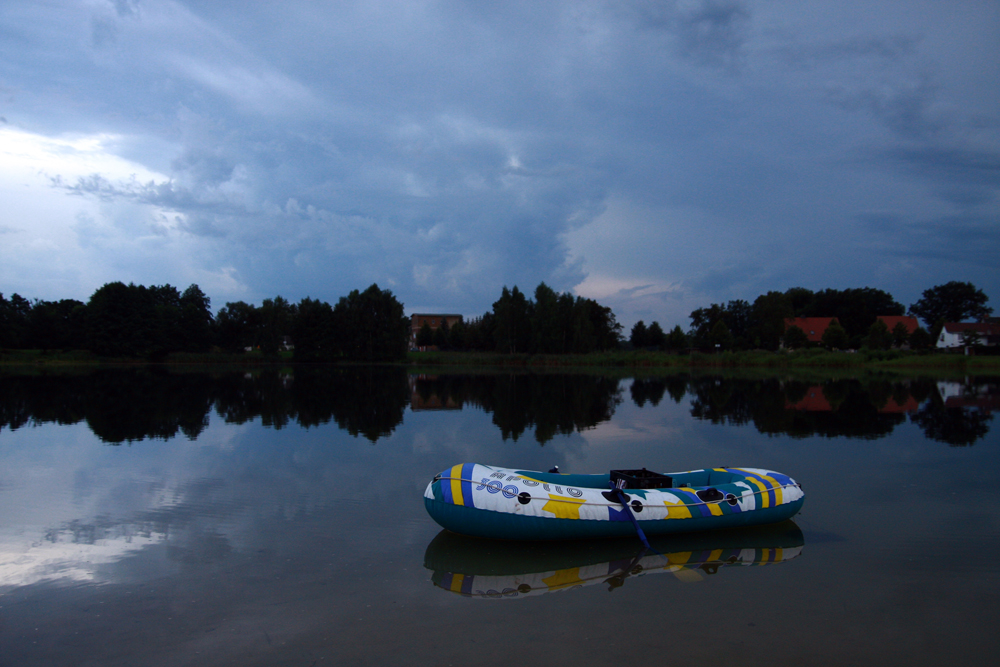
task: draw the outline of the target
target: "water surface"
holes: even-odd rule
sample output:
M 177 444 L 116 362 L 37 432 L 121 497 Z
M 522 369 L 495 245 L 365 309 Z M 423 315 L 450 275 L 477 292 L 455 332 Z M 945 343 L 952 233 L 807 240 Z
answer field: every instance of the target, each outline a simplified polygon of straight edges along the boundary
M 999 648 L 993 629 L 1000 588 L 1000 499 L 992 492 L 1000 442 L 994 417 L 999 392 L 996 378 L 910 379 L 741 378 L 701 375 L 635 379 L 582 374 L 501 374 L 413 376 L 398 368 L 208 373 L 135 370 L 0 376 L 0 665 L 156 665 L 487 664 L 587 664 L 668 656 L 673 660 L 722 660 L 753 664 L 923 664 L 986 660 Z M 424 511 L 421 493 L 434 473 L 466 460 L 509 467 L 586 472 L 641 467 L 667 472 L 719 466 L 760 466 L 790 474 L 803 484 L 807 503 L 793 523 L 761 531 L 690 536 L 656 544 L 658 554 L 642 554 L 638 540 L 554 545 L 499 544 L 444 535 Z

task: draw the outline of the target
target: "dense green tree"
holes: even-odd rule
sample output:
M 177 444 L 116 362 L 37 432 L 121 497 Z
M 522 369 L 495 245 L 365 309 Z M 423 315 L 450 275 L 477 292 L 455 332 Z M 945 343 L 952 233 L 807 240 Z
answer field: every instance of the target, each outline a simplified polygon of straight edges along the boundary
M 217 344 L 224 349 L 235 352 L 254 347 L 256 343 L 257 330 L 260 318 L 256 307 L 241 301 L 227 303 L 215 316 Z
M 341 297 L 334 309 L 334 328 L 337 334 L 338 348 L 347 359 L 362 361 L 389 361 L 405 359 L 410 332 L 410 320 L 404 316 L 404 307 L 389 290 L 381 290 L 375 283 L 363 292 L 354 289 L 347 297 Z
M 8 301 L 0 292 L 0 347 L 13 348 L 27 347 L 30 324 L 31 302 L 15 292 Z
M 336 348 L 333 315 L 333 308 L 327 303 L 307 297 L 298 302 L 291 330 L 291 335 L 294 345 L 293 356 L 296 361 L 310 362 L 335 360 Z
M 892 334 L 883 320 L 876 320 L 870 327 L 867 335 L 864 339 L 863 343 L 866 348 L 877 350 L 885 350 L 891 347 L 893 340 Z
M 533 303 L 529 305 L 531 338 L 530 351 L 534 353 L 553 354 L 558 354 L 566 351 L 567 340 L 566 331 L 568 323 L 561 315 L 559 305 L 559 295 L 543 282 L 536 287 Z
M 291 336 L 292 322 L 295 316 L 295 307 L 281 296 L 277 296 L 273 299 L 264 299 L 258 311 L 259 321 L 255 339 L 256 344 L 264 354 L 276 354 L 281 347 L 285 336 Z
M 178 326 L 181 339 L 181 349 L 193 352 L 200 352 L 205 351 L 211 346 L 212 328 L 214 324 L 214 319 L 211 312 L 211 302 L 209 297 L 202 292 L 198 285 L 192 283 L 181 295 L 179 301 L 180 312 Z
M 952 281 L 943 285 L 939 285 L 924 291 L 920 300 L 910 306 L 909 312 L 922 320 L 928 327 L 932 327 L 940 321 L 949 322 L 960 322 L 968 320 L 984 321 L 994 310 L 986 305 L 989 299 L 982 291 L 969 282 Z
M 935 341 L 927 331 L 925 328 L 919 326 L 909 335 L 909 340 L 910 348 L 914 350 L 924 350 L 929 349 L 934 345 Z
M 902 322 L 897 322 L 891 332 L 894 347 L 900 348 L 907 344 L 910 334 L 906 325 Z
M 666 335 L 658 322 L 654 321 L 649 325 L 647 332 L 647 345 L 657 350 L 665 349 L 666 345 Z
M 808 345 L 808 338 L 804 331 L 799 327 L 795 325 L 790 325 L 784 333 L 783 340 L 784 346 L 789 349 L 797 349 L 805 347 Z
M 839 323 L 835 318 L 824 332 L 821 339 L 822 345 L 829 350 L 840 350 L 847 349 L 849 342 L 849 338 L 847 332 Z
M 711 304 L 709 307 L 696 309 L 689 316 L 692 322 L 690 332 L 694 347 L 707 348 L 714 346 L 710 339 L 710 334 L 714 326 L 723 319 L 725 308 L 720 304 Z
M 753 324 L 753 308 L 746 300 L 731 300 L 726 305 L 722 318 L 734 339 L 733 346 L 737 349 L 747 349 L 751 347 L 750 335 Z
M 643 320 L 639 320 L 631 329 L 629 341 L 634 349 L 641 349 L 646 347 L 648 338 L 647 328 Z
M 26 347 L 47 350 L 52 349 L 78 349 L 87 346 L 84 338 L 86 307 L 82 302 L 71 299 L 64 299 L 58 302 L 37 301 L 33 304 L 29 316 L 29 332 L 25 342 Z
M 709 343 L 713 348 L 724 351 L 732 349 L 735 340 L 724 320 L 718 320 L 709 333 Z
M 666 340 L 666 347 L 670 350 L 682 350 L 688 347 L 687 337 L 679 325 L 676 325 L 671 331 Z
M 803 317 L 805 313 L 810 306 L 815 296 L 813 291 L 802 287 L 794 287 L 787 290 L 785 294 L 788 298 L 794 317 Z
M 425 320 L 418 331 L 416 339 L 416 343 L 418 347 L 425 348 L 434 345 L 434 331 L 431 327 L 428 321 Z
M 90 350 L 101 356 L 114 356 L 135 357 L 148 354 L 153 346 L 153 328 L 156 322 L 156 311 L 153 301 L 145 288 L 132 284 L 126 285 L 120 281 L 106 284 L 92 294 L 87 305 L 87 336 Z
M 785 320 L 794 316 L 791 297 L 777 291 L 772 291 L 758 297 L 754 302 L 752 308 L 753 325 L 750 335 L 752 337 L 754 346 L 773 351 L 780 347 L 785 331 Z
M 504 285 L 500 299 L 493 304 L 493 313 L 495 320 L 494 334 L 498 351 L 504 353 L 522 353 L 528 351 L 531 339 L 531 325 L 528 301 L 515 285 L 511 291 Z
M 433 344 L 441 350 L 450 348 L 450 329 L 446 319 L 442 318 L 441 325 L 434 331 L 433 340 Z
M 591 299 L 578 298 L 575 304 L 575 309 L 581 310 L 581 318 L 585 317 L 589 324 L 589 330 L 591 338 L 587 341 L 588 347 L 578 347 L 576 351 L 583 352 L 613 350 L 618 348 L 621 342 L 621 336 L 622 327 L 609 307 L 603 306 Z
M 449 343 L 451 348 L 455 350 L 464 351 L 469 349 L 468 336 L 468 329 L 464 321 L 460 319 L 451 327 L 449 335 Z

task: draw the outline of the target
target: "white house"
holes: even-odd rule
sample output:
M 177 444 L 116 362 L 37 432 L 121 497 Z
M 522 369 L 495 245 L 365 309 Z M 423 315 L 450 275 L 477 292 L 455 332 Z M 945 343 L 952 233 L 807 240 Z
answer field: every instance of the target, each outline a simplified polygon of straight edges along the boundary
M 1000 324 L 992 323 L 945 323 L 937 342 L 937 348 L 946 348 L 961 347 L 965 345 L 964 338 L 974 334 L 978 335 L 980 345 L 991 346 L 1000 344 Z

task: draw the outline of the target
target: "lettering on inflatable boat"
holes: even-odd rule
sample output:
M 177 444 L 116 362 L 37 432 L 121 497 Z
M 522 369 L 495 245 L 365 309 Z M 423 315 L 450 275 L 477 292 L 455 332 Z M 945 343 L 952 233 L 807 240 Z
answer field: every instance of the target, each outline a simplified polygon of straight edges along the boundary
M 499 480 L 491 480 L 487 478 L 482 478 L 480 484 L 476 488 L 477 491 L 486 490 L 491 494 L 502 493 L 506 498 L 511 499 L 517 496 L 519 492 L 518 487 L 513 485 L 503 486 Z
M 519 488 L 512 484 L 504 486 L 498 479 L 481 478 L 481 482 L 474 490 L 479 491 L 485 490 L 491 494 L 502 493 L 507 498 L 512 499 L 519 494 Z M 582 497 L 583 491 L 579 489 L 571 487 L 566 487 L 564 492 L 575 498 Z M 514 479 L 518 479 L 528 486 L 537 486 L 539 482 L 534 482 L 521 478 L 513 477 L 508 477 L 508 481 Z M 562 486 L 554 485 L 555 489 L 558 494 L 564 494 Z M 541 484 L 546 491 L 550 490 L 547 484 Z M 495 472 L 492 476 L 497 476 Z

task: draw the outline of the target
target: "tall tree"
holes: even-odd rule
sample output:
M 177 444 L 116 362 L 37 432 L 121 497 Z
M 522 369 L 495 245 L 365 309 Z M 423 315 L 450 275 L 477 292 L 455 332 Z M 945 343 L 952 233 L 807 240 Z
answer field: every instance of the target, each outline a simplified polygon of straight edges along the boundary
M 639 320 L 631 329 L 629 342 L 630 342 L 634 349 L 641 349 L 647 347 L 647 340 L 648 336 L 647 332 L 647 328 L 643 320 Z
M 846 331 L 835 318 L 826 329 L 823 334 L 821 340 L 823 346 L 830 350 L 840 350 L 847 349 L 849 342 L 849 337 Z
M 334 326 L 338 339 L 338 347 L 348 359 L 363 361 L 393 361 L 405 358 L 410 334 L 410 320 L 404 316 L 403 304 L 398 301 L 390 290 L 381 290 L 375 283 L 363 292 L 354 289 L 347 297 L 341 297 L 334 309 Z
M 667 338 L 666 345 L 668 349 L 675 350 L 683 350 L 688 346 L 687 337 L 679 325 L 676 325 L 671 331 Z
M 504 285 L 500 299 L 493 304 L 493 313 L 495 320 L 494 334 L 498 351 L 504 353 L 527 352 L 531 338 L 531 325 L 527 300 L 515 285 L 511 291 Z
M 29 321 L 31 310 L 31 302 L 15 292 L 8 301 L 0 292 L 0 347 L 17 348 L 26 346 L 29 334 Z
M 211 345 L 211 336 L 214 319 L 211 312 L 211 300 L 196 284 L 192 284 L 181 294 L 179 302 L 180 309 L 179 326 L 183 350 L 194 352 L 206 351 Z
M 653 321 L 647 329 L 647 345 L 661 351 L 666 347 L 666 335 L 658 322 Z
M 333 326 L 333 308 L 327 303 L 305 297 L 297 306 L 291 330 L 294 347 L 293 356 L 296 361 L 332 361 L 336 355 Z
M 982 291 L 969 282 L 952 281 L 943 285 L 939 285 L 924 291 L 920 300 L 910 306 L 910 314 L 920 318 L 930 328 L 935 326 L 939 321 L 952 322 L 960 322 L 968 320 L 984 321 L 993 312 L 992 308 L 985 306 L 989 299 Z
M 785 330 L 785 320 L 794 316 L 791 298 L 780 292 L 772 291 L 757 297 L 752 306 L 753 324 L 751 331 L 754 346 L 773 351 L 779 349 Z

